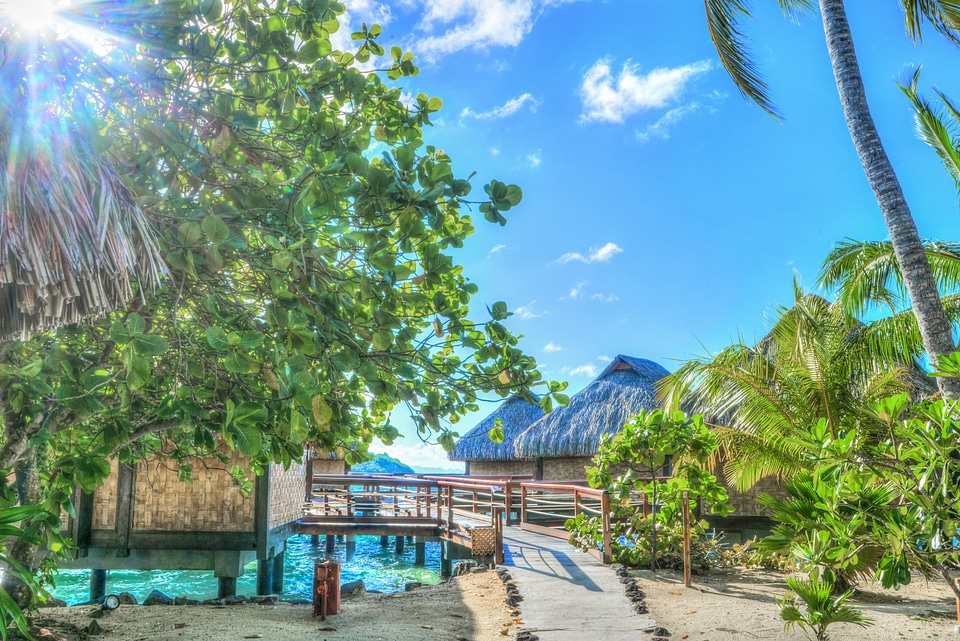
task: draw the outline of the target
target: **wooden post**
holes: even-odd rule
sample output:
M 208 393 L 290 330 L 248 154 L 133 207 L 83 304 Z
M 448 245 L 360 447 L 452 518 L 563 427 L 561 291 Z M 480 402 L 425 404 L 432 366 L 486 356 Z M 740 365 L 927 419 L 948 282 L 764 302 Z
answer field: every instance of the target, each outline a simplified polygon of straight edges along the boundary
M 603 549 L 602 554 L 603 558 L 602 562 L 607 565 L 612 563 L 612 541 L 610 505 L 610 499 L 609 492 L 605 490 L 601 495 L 602 540 Z
M 399 535 L 395 537 L 395 551 L 397 555 L 402 554 L 404 550 L 405 538 L 404 536 Z
M 89 595 L 91 602 L 99 602 L 104 598 L 106 590 L 106 570 L 100 569 L 91 570 Z
M 691 568 L 691 534 L 690 521 L 689 498 L 689 492 L 685 489 L 682 494 L 683 506 L 683 542 L 684 564 L 684 583 L 687 588 L 692 587 Z
M 319 535 L 313 534 L 314 535 L 310 535 L 310 539 L 311 545 L 315 547 L 315 546 L 319 545 Z
M 505 515 L 505 520 L 507 525 L 511 524 L 512 504 L 512 497 L 513 485 L 512 481 L 507 481 L 505 485 L 504 505 Z
M 421 566 L 425 565 L 425 542 L 422 538 L 418 536 L 415 542 L 415 558 L 414 565 Z
M 578 491 L 574 488 L 574 517 L 578 516 L 581 512 L 580 503 L 580 496 Z
M 449 486 L 447 497 L 447 528 L 449 532 L 453 529 L 453 525 L 454 517 L 453 519 L 454 501 L 453 488 Z
M 527 488 L 521 485 L 521 504 L 520 521 L 521 525 L 526 522 L 527 514 Z
M 237 577 L 219 576 L 221 577 L 217 577 L 218 581 L 218 592 L 217 599 L 223 599 L 236 596 Z
M 284 590 L 284 566 L 285 552 L 281 551 L 273 558 L 272 581 L 272 594 L 281 594 Z
M 257 595 L 268 595 L 272 593 L 273 583 L 274 579 L 273 574 L 274 567 L 273 558 L 257 560 Z
M 389 543 L 389 536 L 381 536 L 380 539 L 380 543 L 381 547 L 387 547 Z
M 355 535 L 346 535 L 345 548 L 345 557 L 347 561 L 350 561 L 354 555 L 356 548 L 356 539 Z
M 330 534 L 325 535 L 326 554 L 333 554 L 335 550 L 335 545 L 336 541 L 335 536 L 336 535 Z

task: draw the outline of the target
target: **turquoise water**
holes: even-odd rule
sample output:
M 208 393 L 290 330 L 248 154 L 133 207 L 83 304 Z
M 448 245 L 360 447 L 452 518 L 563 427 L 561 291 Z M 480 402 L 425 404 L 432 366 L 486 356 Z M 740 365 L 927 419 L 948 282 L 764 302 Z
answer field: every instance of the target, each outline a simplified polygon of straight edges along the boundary
M 393 538 L 387 547 L 381 547 L 379 537 L 359 536 L 356 540 L 356 551 L 350 562 L 345 561 L 345 544 L 337 543 L 334 554 L 326 555 L 323 536 L 317 546 L 311 545 L 309 536 L 295 536 L 288 540 L 284 564 L 284 592 L 280 599 L 294 601 L 311 599 L 314 562 L 329 558 L 341 562 L 341 583 L 363 579 L 366 589 L 387 592 L 402 591 L 406 583 L 439 584 L 440 552 L 439 543 L 426 543 L 426 566 L 414 567 L 414 543 L 408 543 L 400 556 L 395 553 Z M 126 571 L 114 570 L 107 573 L 107 594 L 118 594 L 125 591 L 132 593 L 141 601 L 155 588 L 171 597 L 182 596 L 201 600 L 215 598 L 217 594 L 217 581 L 212 571 Z M 62 570 L 55 576 L 56 586 L 50 593 L 71 605 L 88 601 L 90 570 Z M 256 561 L 244 567 L 244 575 L 237 580 L 237 593 L 249 596 L 256 595 Z

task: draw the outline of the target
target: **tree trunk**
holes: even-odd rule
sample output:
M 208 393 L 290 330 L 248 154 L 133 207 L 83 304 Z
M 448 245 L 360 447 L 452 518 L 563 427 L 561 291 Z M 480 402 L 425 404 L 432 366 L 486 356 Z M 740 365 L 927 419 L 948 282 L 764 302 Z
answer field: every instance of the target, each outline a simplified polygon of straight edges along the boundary
M 37 465 L 37 447 L 30 447 L 15 467 L 17 492 L 20 505 L 32 505 L 38 503 L 40 499 L 40 483 Z M 0 584 L 21 608 L 25 609 L 33 605 L 34 593 L 28 586 L 11 572 L 5 572 Z M 34 572 L 37 566 L 37 560 L 38 546 L 21 539 L 17 539 L 10 548 L 9 555 L 29 571 Z
M 819 0 L 829 54 L 846 122 L 867 177 L 884 217 L 929 359 L 934 364 L 940 356 L 951 354 L 956 348 L 952 338 L 952 328 L 948 321 L 914 221 L 897 177 L 883 146 L 869 109 L 843 0 Z M 960 399 L 960 379 L 937 377 L 937 383 L 942 395 L 950 399 Z

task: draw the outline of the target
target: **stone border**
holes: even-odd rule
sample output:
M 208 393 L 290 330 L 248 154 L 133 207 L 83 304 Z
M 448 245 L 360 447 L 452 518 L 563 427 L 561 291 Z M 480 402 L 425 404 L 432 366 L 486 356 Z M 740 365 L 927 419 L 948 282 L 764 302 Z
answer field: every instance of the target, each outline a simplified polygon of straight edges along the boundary
M 508 569 L 504 566 L 500 566 L 495 569 L 497 574 L 503 583 L 507 593 L 505 604 L 511 608 L 511 614 L 514 616 L 520 616 L 521 612 L 518 605 L 524 600 L 520 593 L 517 581 L 513 579 Z M 515 639 L 517 641 L 539 641 L 539 637 L 531 631 L 521 629 L 518 627 Z
M 625 595 L 632 605 L 634 612 L 639 615 L 645 615 L 649 613 L 645 598 L 646 595 L 640 586 L 640 581 L 638 577 L 631 576 L 625 566 L 616 562 L 610 566 L 617 576 L 619 580 L 624 586 L 624 591 Z M 655 627 L 643 631 L 647 634 L 653 634 L 652 641 L 666 641 L 671 635 L 669 631 L 663 627 Z

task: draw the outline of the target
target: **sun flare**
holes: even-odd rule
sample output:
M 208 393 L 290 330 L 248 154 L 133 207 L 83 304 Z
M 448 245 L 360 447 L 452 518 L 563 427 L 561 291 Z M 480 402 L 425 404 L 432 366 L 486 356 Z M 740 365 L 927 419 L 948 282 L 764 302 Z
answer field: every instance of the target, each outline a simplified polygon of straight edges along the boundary
M 63 7 L 63 2 L 59 0 L 0 0 L 0 28 L 5 23 L 12 23 L 16 29 L 25 35 L 37 35 L 56 28 L 59 14 Z

